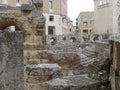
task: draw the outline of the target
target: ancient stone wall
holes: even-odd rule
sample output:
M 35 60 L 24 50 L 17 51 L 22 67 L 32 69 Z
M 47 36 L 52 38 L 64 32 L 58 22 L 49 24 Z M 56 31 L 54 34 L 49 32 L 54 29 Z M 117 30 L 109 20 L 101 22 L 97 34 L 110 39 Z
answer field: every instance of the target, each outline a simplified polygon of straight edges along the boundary
M 20 32 L 8 32 L 0 31 L 0 90 L 26 90 L 24 89 L 25 85 L 24 87 L 25 82 L 24 73 L 24 65 L 23 50 L 23 34 Z
M 91 79 L 87 77 L 81 76 L 77 75 L 79 76 L 66 76 L 62 78 L 59 78 L 51 80 L 46 82 L 46 85 L 47 89 L 45 90 L 101 90 L 100 87 L 100 83 L 96 80 Z
M 37 54 L 39 50 L 43 50 L 44 48 L 44 40 L 45 36 L 44 38 L 45 24 L 45 19 L 42 15 L 42 2 L 38 3 L 36 1 L 33 5 L 29 5 L 25 4 L 20 7 L 16 7 L 6 6 L 8 5 L 4 6 L 0 6 L 0 30 L 4 30 L 7 27 L 13 25 L 18 29 L 22 31 L 23 31 L 24 43 L 24 54 L 25 60 L 27 60 L 28 62 L 28 58 L 29 56 L 29 61 L 35 61 L 40 60 L 36 57 L 37 58 L 34 58 L 36 54 Z
M 55 45 L 61 43 L 68 43 L 69 44 L 74 43 L 87 42 L 101 41 L 104 41 L 109 39 L 111 35 L 107 34 L 96 34 L 86 35 L 80 34 L 82 35 L 47 35 L 46 38 L 46 44 L 49 45 Z
M 27 75 L 27 81 L 26 79 L 27 83 L 27 88 L 25 89 L 30 90 L 45 90 L 45 86 L 46 87 L 44 83 L 49 80 L 61 77 L 62 73 L 61 75 L 61 67 L 59 65 L 55 64 L 39 64 L 37 65 L 27 65 L 26 69 Z
M 69 52 L 59 52 L 57 53 L 49 53 L 49 62 L 52 63 L 56 63 L 62 67 L 62 71 L 63 75 L 68 75 L 70 71 L 72 74 L 73 72 L 72 73 L 72 69 L 73 71 L 79 69 L 77 68 L 81 67 L 76 65 L 80 65 L 80 57 L 77 53 Z
M 105 57 L 108 58 L 110 57 L 110 46 L 108 42 L 95 42 L 95 51 L 97 56 L 101 57 L 101 56 L 105 58 Z
M 80 43 L 81 39 L 81 36 L 71 35 L 47 35 L 46 38 L 46 43 L 49 44 L 53 42 L 54 40 L 55 43 L 54 44 L 58 43 L 59 42 L 63 43 L 66 42 L 70 42 L 68 43 L 72 42 L 70 43 L 74 42 L 78 42 L 79 41 Z
M 119 81 L 120 83 L 120 73 L 119 75 L 120 69 L 120 54 L 119 56 L 120 52 L 120 41 L 119 43 L 118 39 L 114 40 L 110 40 L 111 50 L 111 61 L 112 59 L 111 65 L 111 69 L 110 67 L 111 71 L 110 75 L 111 77 L 111 82 L 112 90 L 119 90 L 120 88 Z
M 41 55 L 42 51 L 44 48 L 45 36 L 44 38 L 45 32 L 45 19 L 43 15 L 42 17 L 42 7 L 43 3 L 41 2 L 42 0 L 39 2 L 34 2 L 33 5 L 29 5 L 25 4 L 20 7 L 13 7 L 6 5 L 0 6 L 0 29 L 3 33 L 5 30 L 5 28 L 10 26 L 13 25 L 18 29 L 16 30 L 19 30 L 23 33 L 18 33 L 10 31 L 7 33 L 0 34 L 0 42 L 1 40 L 0 47 L 1 64 L 0 83 L 0 90 L 26 90 L 27 88 L 24 89 L 24 81 L 26 81 L 26 78 L 24 78 L 24 73 L 26 74 L 24 71 L 24 67 L 26 64 L 26 62 L 31 64 L 31 62 L 34 62 L 41 63 L 39 62 Z M 33 89 L 28 88 L 29 90 L 33 90 Z M 38 89 L 34 89 L 35 90 L 37 90 Z M 23 58 L 24 55 L 24 60 Z M 33 63 L 35 64 L 37 63 Z M 25 84 L 26 86 L 26 83 Z

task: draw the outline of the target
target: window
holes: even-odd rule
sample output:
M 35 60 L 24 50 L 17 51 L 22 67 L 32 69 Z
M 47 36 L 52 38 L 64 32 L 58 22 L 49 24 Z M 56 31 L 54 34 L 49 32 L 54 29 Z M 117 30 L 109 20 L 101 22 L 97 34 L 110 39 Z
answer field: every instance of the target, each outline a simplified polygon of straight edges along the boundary
M 83 26 L 86 27 L 88 26 L 88 23 L 87 22 L 83 22 Z
M 104 3 L 102 2 L 104 1 L 100 0 L 100 3 L 98 4 L 102 5 Z
M 75 37 L 71 37 L 70 40 L 70 42 L 76 42 L 76 38 Z
M 48 26 L 48 35 L 54 35 L 55 27 L 56 26 Z
M 91 34 L 91 29 L 90 32 Z
M 63 37 L 63 41 L 67 40 L 66 39 L 66 37 Z
M 4 4 L 8 4 L 8 0 L 2 0 L 3 5 Z
M 54 16 L 49 16 L 49 21 L 54 21 Z
M 100 0 L 99 5 L 101 5 L 106 4 L 111 2 L 108 0 Z
M 92 19 L 90 22 L 90 27 L 93 27 L 94 25 L 93 21 L 94 22 Z
M 88 34 L 88 30 L 83 30 L 84 35 L 85 33 Z
M 53 2 L 51 1 L 49 1 L 49 9 L 53 9 Z
M 16 3 L 20 3 L 20 0 L 16 0 Z
M 16 6 L 19 6 L 17 7 L 21 6 L 20 0 L 16 0 Z

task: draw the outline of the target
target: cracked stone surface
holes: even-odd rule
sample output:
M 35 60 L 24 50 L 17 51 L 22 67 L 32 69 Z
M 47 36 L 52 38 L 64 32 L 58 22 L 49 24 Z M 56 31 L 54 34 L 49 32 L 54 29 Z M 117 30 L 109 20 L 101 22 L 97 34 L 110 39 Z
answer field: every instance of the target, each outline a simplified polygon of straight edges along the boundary
M 83 76 L 66 76 L 62 78 L 59 78 L 52 80 L 46 82 L 47 86 L 47 90 L 89 90 L 89 89 L 93 90 L 97 90 L 98 85 L 99 87 L 99 82 L 96 80 L 91 79 Z
M 1 32 L 0 30 L 0 90 L 24 90 L 24 67 L 23 52 L 23 42 L 22 33 L 20 32 L 3 32 L 5 31 Z

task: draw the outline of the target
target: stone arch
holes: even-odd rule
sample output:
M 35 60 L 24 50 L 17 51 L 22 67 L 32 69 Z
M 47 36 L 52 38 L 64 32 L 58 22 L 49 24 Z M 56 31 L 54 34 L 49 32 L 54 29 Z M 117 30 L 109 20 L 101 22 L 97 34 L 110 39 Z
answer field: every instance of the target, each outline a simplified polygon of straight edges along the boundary
M 45 40 L 44 34 L 45 28 L 45 19 L 42 15 L 41 12 L 42 14 L 42 6 L 37 6 L 35 7 L 39 7 L 39 14 L 37 15 L 36 16 L 35 11 L 37 14 L 37 12 L 34 6 L 29 5 L 25 4 L 20 7 L 3 6 L 0 6 L 0 30 L 4 30 L 7 27 L 13 25 L 20 29 L 23 33 L 24 42 L 23 44 L 24 48 L 23 52 L 24 50 L 24 55 L 25 61 L 26 59 L 28 63 L 32 63 L 33 60 L 37 62 L 38 64 L 39 60 L 36 56 L 37 53 L 39 53 L 39 50 L 43 50 L 44 48 L 44 44 L 45 44 L 44 40 Z M 28 61 L 26 57 L 30 57 Z M 30 55 L 27 54 L 29 51 Z M 34 53 L 30 52 L 33 51 Z M 42 4 L 41 2 L 40 5 Z
M 15 22 L 17 21 L 13 19 L 11 20 L 0 20 L 0 30 L 4 30 L 5 28 L 10 26 L 13 25 L 17 28 L 18 28 L 22 31 L 25 31 L 25 28 L 22 26 L 21 28 L 20 23 L 19 21 Z
M 118 17 L 118 31 L 120 34 L 120 14 Z

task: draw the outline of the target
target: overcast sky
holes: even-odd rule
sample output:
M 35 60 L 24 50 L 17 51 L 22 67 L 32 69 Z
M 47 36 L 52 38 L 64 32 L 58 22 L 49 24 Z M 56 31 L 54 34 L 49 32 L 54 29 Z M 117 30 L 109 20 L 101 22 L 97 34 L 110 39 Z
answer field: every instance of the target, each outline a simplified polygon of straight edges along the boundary
M 85 11 L 94 11 L 94 2 L 93 1 L 95 0 L 68 0 L 68 17 L 70 17 L 70 20 L 74 21 L 75 24 L 75 20 L 78 16 L 80 12 Z

